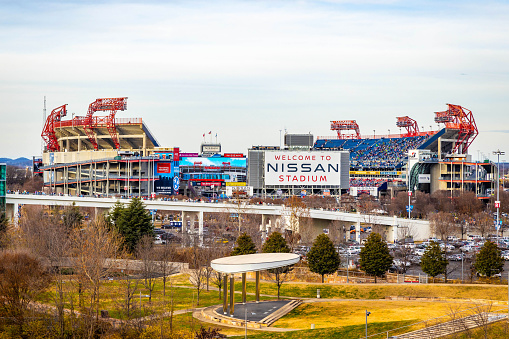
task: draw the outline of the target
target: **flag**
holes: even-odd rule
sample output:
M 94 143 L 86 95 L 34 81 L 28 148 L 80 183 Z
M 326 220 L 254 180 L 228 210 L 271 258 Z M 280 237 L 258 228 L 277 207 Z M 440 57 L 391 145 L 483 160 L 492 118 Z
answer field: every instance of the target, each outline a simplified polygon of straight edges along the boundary
M 217 137 L 217 132 L 215 135 L 216 139 Z
M 210 136 L 211 132 L 210 130 L 208 134 L 209 134 Z
M 204 132 L 203 137 L 205 137 L 205 133 Z

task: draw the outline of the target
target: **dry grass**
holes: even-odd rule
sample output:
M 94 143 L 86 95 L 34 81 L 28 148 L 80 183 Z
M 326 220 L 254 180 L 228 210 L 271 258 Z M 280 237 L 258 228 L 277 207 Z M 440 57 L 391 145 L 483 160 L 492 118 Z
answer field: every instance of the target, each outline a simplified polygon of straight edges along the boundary
M 378 300 L 365 301 L 363 300 L 347 301 L 307 303 L 300 306 L 283 318 L 277 321 L 274 326 L 278 327 L 287 328 L 309 329 L 311 324 L 315 324 L 316 328 L 338 327 L 365 324 L 365 310 L 371 312 L 367 322 L 389 323 L 394 322 L 408 321 L 414 323 L 429 319 L 446 315 L 449 311 L 451 303 L 445 302 L 392 301 Z M 463 308 L 467 308 L 472 305 L 465 303 Z M 457 308 L 458 304 L 454 302 L 454 307 Z

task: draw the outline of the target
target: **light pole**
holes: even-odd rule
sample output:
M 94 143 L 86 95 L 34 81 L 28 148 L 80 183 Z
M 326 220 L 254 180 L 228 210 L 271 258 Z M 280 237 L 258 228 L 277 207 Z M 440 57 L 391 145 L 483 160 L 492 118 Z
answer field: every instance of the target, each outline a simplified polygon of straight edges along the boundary
M 505 152 L 501 151 L 498 149 L 498 150 L 493 152 L 494 155 L 497 155 L 497 201 L 495 202 L 495 206 L 497 210 L 497 221 L 496 225 L 497 237 L 497 248 L 499 241 L 498 237 L 498 233 L 500 226 L 500 217 L 499 213 L 500 205 L 499 193 L 500 179 L 500 155 L 505 155 Z
M 412 218 L 411 217 L 411 202 L 412 190 L 411 192 L 409 188 L 408 193 L 408 219 Z
M 463 277 L 464 269 L 464 255 L 462 250 L 460 248 L 461 258 L 462 266 L 461 277 L 462 285 L 464 282 L 464 275 Z
M 365 314 L 365 320 L 366 318 L 365 325 L 365 330 L 366 338 L 368 338 L 368 330 L 367 321 L 368 317 L 371 313 L 372 312 L 368 312 L 366 309 Z
M 373 130 L 374 134 L 374 140 L 375 138 L 375 130 Z

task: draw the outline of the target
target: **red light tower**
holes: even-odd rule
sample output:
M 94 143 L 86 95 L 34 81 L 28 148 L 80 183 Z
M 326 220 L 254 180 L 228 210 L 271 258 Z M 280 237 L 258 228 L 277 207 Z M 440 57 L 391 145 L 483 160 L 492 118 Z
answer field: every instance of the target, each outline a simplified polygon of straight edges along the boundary
M 455 129 L 459 131 L 457 140 L 453 148 L 453 153 L 458 153 L 458 151 L 464 154 L 468 153 L 468 148 L 479 133 L 472 113 L 471 111 L 459 105 L 448 104 L 448 110 L 440 112 L 435 112 L 435 122 L 440 123 L 444 123 L 446 128 L 451 129 Z
M 396 125 L 399 127 L 405 127 L 407 131 L 408 132 L 402 136 L 406 137 L 411 137 L 415 136 L 419 134 L 419 128 L 417 122 L 413 119 L 407 116 L 402 116 L 404 117 L 397 117 L 397 121 Z
M 124 111 L 127 107 L 127 97 L 120 98 L 102 98 L 98 99 L 89 105 L 89 108 L 84 120 L 84 129 L 95 150 L 98 150 L 97 142 L 93 130 L 96 125 L 105 124 L 109 132 L 116 149 L 120 148 L 118 137 L 116 131 L 115 119 L 116 111 L 119 110 Z M 93 114 L 98 111 L 110 111 L 109 115 L 106 117 L 93 117 Z
M 63 117 L 67 115 L 66 106 L 68 105 L 63 105 L 52 110 L 51 114 L 47 117 L 41 136 L 46 143 L 48 151 L 60 151 L 60 146 L 59 146 L 55 131 L 55 123 L 60 122 Z
M 360 130 L 358 125 L 355 120 L 344 120 L 340 121 L 331 121 L 331 130 L 333 130 L 337 131 L 338 137 L 340 139 L 360 139 L 361 137 Z M 355 131 L 355 134 L 340 134 L 342 133 L 340 132 L 346 130 L 351 130 Z

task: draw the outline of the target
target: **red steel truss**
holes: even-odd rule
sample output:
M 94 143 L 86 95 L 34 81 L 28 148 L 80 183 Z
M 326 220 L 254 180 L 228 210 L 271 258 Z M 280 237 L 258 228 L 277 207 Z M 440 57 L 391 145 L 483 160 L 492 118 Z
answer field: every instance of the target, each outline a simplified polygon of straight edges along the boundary
M 100 124 L 105 124 L 109 132 L 116 149 L 120 148 L 119 142 L 116 130 L 115 117 L 117 110 L 125 111 L 127 107 L 127 97 L 123 97 L 119 98 L 99 98 L 89 105 L 89 108 L 87 114 L 84 118 L 84 129 L 95 150 L 99 150 L 93 129 Z M 93 114 L 98 111 L 109 111 L 109 115 L 104 117 L 96 117 L 99 119 L 93 119 Z
M 340 121 L 331 121 L 331 130 L 336 131 L 339 139 L 360 139 L 361 137 L 360 130 L 358 125 L 355 120 L 344 120 Z M 351 130 L 355 131 L 355 134 L 340 134 L 342 133 L 340 132 L 346 130 Z
M 60 146 L 59 146 L 55 131 L 55 124 L 61 121 L 62 118 L 67 115 L 66 104 L 56 108 L 52 110 L 51 114 L 47 117 L 41 136 L 46 143 L 48 151 L 60 151 Z
M 402 116 L 404 117 L 397 117 L 397 121 L 396 125 L 399 127 L 405 127 L 407 131 L 407 133 L 401 136 L 406 137 L 411 137 L 419 135 L 419 128 L 417 122 L 413 119 L 407 116 Z
M 453 149 L 453 153 L 458 153 L 458 151 L 464 154 L 468 153 L 468 148 L 479 133 L 472 113 L 471 111 L 459 105 L 448 104 L 448 110 L 440 112 L 435 112 L 435 122 L 440 123 L 444 123 L 446 128 L 459 130 L 458 137 Z

